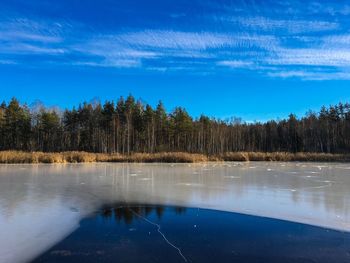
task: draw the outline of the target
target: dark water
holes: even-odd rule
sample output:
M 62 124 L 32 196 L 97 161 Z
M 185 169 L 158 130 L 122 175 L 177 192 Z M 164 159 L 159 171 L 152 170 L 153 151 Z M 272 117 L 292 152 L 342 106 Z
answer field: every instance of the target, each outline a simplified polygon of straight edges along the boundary
M 192 208 L 149 206 L 114 206 L 103 208 L 100 212 L 82 221 L 80 227 L 68 237 L 37 259 L 33 263 L 46 262 L 50 263 L 57 262 L 94 262 L 193 262 L 240 262 L 244 263 L 255 262 L 267 263 L 310 262 L 346 262 L 350 262 L 350 233 L 339 232 L 306 225 L 271 219 L 224 212 Z

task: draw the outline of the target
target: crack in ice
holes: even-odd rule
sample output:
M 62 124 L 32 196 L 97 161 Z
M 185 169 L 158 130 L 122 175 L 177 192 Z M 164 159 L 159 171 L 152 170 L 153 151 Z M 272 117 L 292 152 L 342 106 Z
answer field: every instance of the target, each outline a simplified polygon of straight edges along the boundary
M 161 227 L 160 225 L 153 222 L 139 214 L 131 209 L 130 210 L 130 211 L 140 218 L 144 220 L 150 224 L 151 224 L 157 227 L 157 232 L 162 236 L 166 243 L 178 251 L 179 255 L 182 257 L 185 262 L 188 262 L 187 258 L 183 255 L 181 249 L 179 248 L 169 241 L 163 232 L 161 232 Z

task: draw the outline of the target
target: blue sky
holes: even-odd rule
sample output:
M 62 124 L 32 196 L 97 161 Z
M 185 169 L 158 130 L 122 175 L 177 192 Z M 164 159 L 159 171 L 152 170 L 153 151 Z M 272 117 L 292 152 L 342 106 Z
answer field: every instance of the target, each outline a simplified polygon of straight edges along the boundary
M 96 97 L 103 101 L 131 93 L 154 106 L 161 98 L 169 110 L 178 105 L 185 106 L 191 114 L 197 116 L 202 113 L 223 118 L 231 116 L 240 116 L 249 121 L 283 117 L 292 112 L 302 115 L 308 109 L 318 110 L 320 106 L 350 100 L 350 30 L 349 26 L 350 4 L 345 1 L 270 1 L 238 0 L 234 1 L 194 0 L 147 0 L 131 0 L 125 1 L 113 0 L 49 0 L 1 0 L 0 5 L 0 88 L 2 99 L 9 100 L 13 95 L 29 103 L 40 100 L 50 106 L 71 107 L 84 100 L 88 101 Z

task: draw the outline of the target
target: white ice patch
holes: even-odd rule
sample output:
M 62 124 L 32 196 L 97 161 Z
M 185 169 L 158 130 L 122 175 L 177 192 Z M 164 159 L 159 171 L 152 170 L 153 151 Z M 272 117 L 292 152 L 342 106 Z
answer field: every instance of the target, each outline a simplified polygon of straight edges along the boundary
M 136 180 L 143 181 L 149 181 L 153 179 L 151 178 L 140 178 Z
M 201 187 L 205 186 L 203 184 L 195 183 L 179 183 L 175 185 L 179 186 L 194 187 Z
M 7 263 L 25 262 L 36 257 L 52 246 L 58 241 L 64 238 L 78 227 L 81 216 L 78 212 L 68 208 L 58 200 L 51 200 L 51 202 L 47 203 L 44 210 L 40 201 L 36 205 L 34 202 L 18 204 L 19 206 L 9 214 L 4 214 L 0 210 L 0 226 L 1 230 L 0 241 L 0 262 Z

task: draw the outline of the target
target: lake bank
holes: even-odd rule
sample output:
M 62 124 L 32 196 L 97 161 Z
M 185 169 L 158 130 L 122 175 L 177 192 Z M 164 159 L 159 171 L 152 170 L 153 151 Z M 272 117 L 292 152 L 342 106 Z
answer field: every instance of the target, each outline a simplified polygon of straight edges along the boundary
M 69 152 L 54 152 L 50 153 L 44 152 L 3 151 L 0 151 L 0 163 L 4 164 L 39 163 L 80 163 L 103 162 L 114 162 L 119 163 L 123 162 L 136 163 L 188 163 L 211 162 L 233 161 L 236 162 L 259 161 L 300 162 L 350 162 L 350 154 L 337 154 L 315 153 L 306 153 L 302 152 L 298 153 L 276 152 L 230 152 L 222 154 L 208 156 L 203 154 L 179 152 L 145 153 L 133 153 L 129 155 L 125 155 L 117 153 L 110 154 L 82 152 L 73 151 Z

